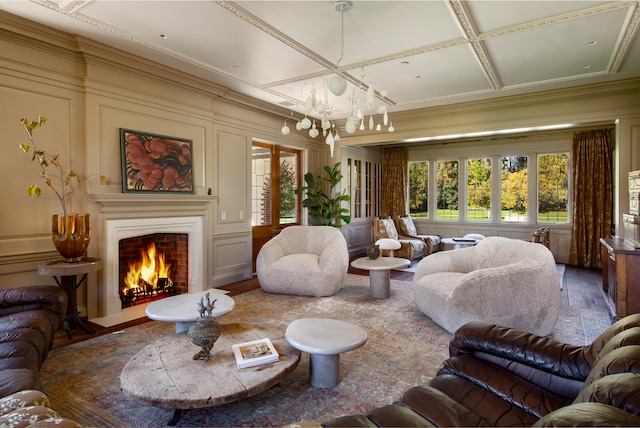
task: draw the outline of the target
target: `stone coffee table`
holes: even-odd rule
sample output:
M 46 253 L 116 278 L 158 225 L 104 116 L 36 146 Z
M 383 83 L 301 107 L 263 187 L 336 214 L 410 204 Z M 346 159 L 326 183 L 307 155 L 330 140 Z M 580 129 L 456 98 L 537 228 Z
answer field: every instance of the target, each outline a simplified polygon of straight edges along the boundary
M 275 385 L 286 376 L 295 370 L 300 360 L 300 351 L 288 344 L 283 331 L 271 328 L 262 328 L 251 324 L 239 323 L 219 324 L 221 334 L 211 350 L 212 357 L 208 361 L 192 360 L 200 348 L 190 342 L 186 332 L 174 334 L 160 339 L 139 351 L 124 367 L 120 376 L 121 389 L 126 397 L 139 404 L 176 410 L 168 425 L 175 425 L 180 418 L 183 410 L 216 406 L 253 396 Z M 232 350 L 233 344 L 260 339 L 269 337 L 279 354 L 279 361 L 242 369 L 238 369 Z

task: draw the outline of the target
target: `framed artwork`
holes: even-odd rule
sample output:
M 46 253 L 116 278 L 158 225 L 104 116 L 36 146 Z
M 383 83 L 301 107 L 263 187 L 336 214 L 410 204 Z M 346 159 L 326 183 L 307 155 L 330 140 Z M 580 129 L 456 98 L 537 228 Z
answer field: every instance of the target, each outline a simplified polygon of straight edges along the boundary
M 123 182 L 123 192 L 159 192 L 182 193 L 193 193 L 192 144 L 191 140 L 165 136 L 120 128 Z

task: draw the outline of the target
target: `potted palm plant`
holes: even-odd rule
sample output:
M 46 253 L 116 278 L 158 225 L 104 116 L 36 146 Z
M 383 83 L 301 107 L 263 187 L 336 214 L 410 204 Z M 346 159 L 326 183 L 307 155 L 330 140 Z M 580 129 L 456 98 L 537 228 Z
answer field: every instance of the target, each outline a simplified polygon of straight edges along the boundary
M 341 227 L 343 222 L 349 224 L 351 219 L 348 208 L 342 207 L 341 201 L 350 201 L 350 197 L 345 189 L 334 197 L 334 189 L 340 182 L 343 176 L 340 172 L 340 161 L 332 167 L 325 165 L 323 169 L 327 176 L 321 174 L 315 177 L 312 173 L 305 174 L 304 179 L 306 185 L 295 190 L 297 194 L 307 193 L 302 202 L 303 207 L 308 208 L 310 218 L 312 225 L 324 225 L 328 226 Z M 328 192 L 324 191 L 328 185 Z
M 80 214 L 71 212 L 71 197 L 84 190 L 84 179 L 71 170 L 65 170 L 59 159 L 59 153 L 51 154 L 41 149 L 33 137 L 33 132 L 35 128 L 42 126 L 46 123 L 46 117 L 41 115 L 35 120 L 29 120 L 25 117 L 20 120 L 27 133 L 28 143 L 23 143 L 19 145 L 23 152 L 31 155 L 31 161 L 39 163 L 39 176 L 44 182 L 47 187 L 53 191 L 60 203 L 62 213 L 52 214 L 52 239 L 57 251 L 61 254 L 66 262 L 76 262 L 80 260 L 89 244 L 91 234 L 89 220 L 89 214 Z M 38 184 L 32 184 L 27 187 L 27 192 L 32 198 L 41 196 L 42 190 Z

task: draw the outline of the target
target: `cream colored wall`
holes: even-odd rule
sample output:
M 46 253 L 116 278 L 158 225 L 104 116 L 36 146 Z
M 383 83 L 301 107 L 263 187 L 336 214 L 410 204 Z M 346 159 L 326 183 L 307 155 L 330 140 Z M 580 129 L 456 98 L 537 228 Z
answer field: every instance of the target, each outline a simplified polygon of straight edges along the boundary
M 4 14 L 0 13 L 0 114 L 4 155 L 0 160 L 6 185 L 2 187 L 3 206 L 0 211 L 0 289 L 36 283 L 54 283 L 52 278 L 37 275 L 37 264 L 57 257 L 50 238 L 50 214 L 59 211 L 56 201 L 45 188 L 41 199 L 31 200 L 26 193 L 26 186 L 39 180 L 38 169 L 19 148 L 25 134 L 19 120 L 22 116 L 35 117 L 41 113 L 47 116 L 47 126 L 34 132 L 45 150 L 61 152 L 63 162 L 79 173 L 88 175 L 88 197 L 85 202 L 88 212 L 98 213 L 95 195 L 122 194 L 120 129 L 124 128 L 189 139 L 193 142 L 193 171 L 195 194 L 204 197 L 211 193 L 211 223 L 205 226 L 207 247 L 205 257 L 208 286 L 218 286 L 251 276 L 251 144 L 254 139 L 302 149 L 311 169 L 325 158 L 328 151 L 325 145 L 295 133 L 281 136 L 281 115 L 288 113 L 232 93 L 223 88 L 85 39 L 80 39 Z M 88 288 L 80 287 L 78 296 L 80 311 L 95 316 L 98 274 L 89 275 Z M 89 256 L 99 256 L 97 239 L 102 224 L 97 215 L 92 217 L 93 239 L 88 251 Z

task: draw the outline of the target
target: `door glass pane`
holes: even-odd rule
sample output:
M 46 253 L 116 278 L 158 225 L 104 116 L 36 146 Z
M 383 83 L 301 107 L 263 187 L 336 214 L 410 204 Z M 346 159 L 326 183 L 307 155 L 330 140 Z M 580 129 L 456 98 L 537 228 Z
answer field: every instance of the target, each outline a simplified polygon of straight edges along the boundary
M 252 226 L 272 225 L 271 212 L 271 149 L 254 145 L 252 148 Z
M 297 217 L 298 210 L 297 204 L 298 198 L 294 190 L 299 187 L 298 178 L 298 157 L 297 153 L 293 153 L 280 151 L 280 181 L 279 185 L 280 197 L 280 224 L 298 223 L 299 219 Z

